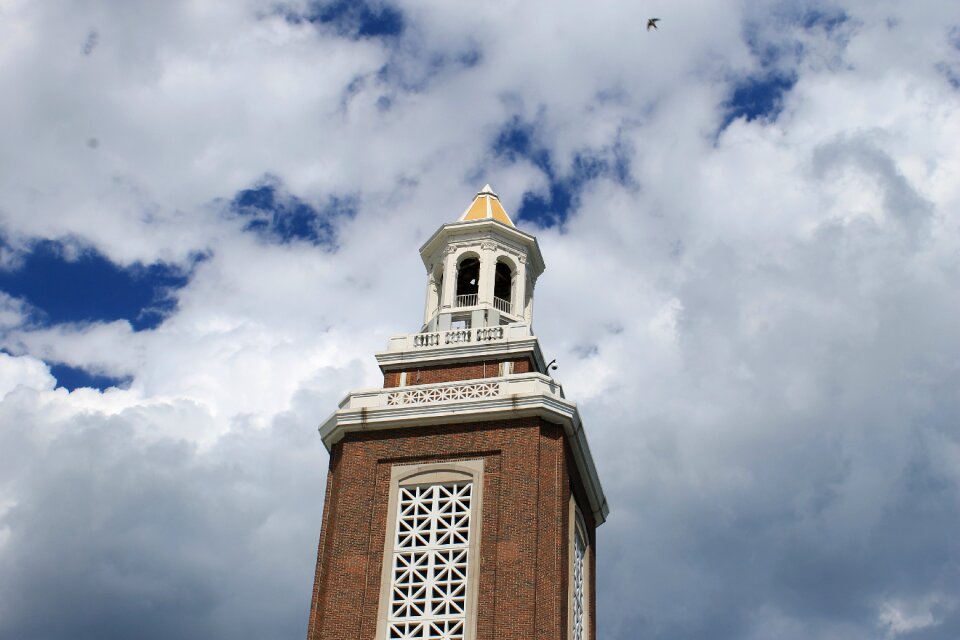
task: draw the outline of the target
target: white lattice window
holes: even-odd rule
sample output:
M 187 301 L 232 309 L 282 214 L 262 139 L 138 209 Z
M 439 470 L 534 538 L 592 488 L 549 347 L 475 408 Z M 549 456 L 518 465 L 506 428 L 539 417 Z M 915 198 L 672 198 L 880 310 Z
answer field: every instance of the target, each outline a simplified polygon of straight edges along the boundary
M 466 635 L 471 518 L 474 483 L 469 481 L 399 486 L 397 497 L 396 524 L 392 557 L 385 637 L 389 640 L 463 640 Z
M 569 560 L 569 583 L 568 640 L 587 640 L 591 637 L 590 622 L 590 588 L 591 582 L 589 557 L 590 553 L 588 530 L 581 513 L 571 495 L 569 510 L 570 523 L 569 544 L 570 553 Z
M 585 611 L 585 569 L 586 547 L 583 536 L 579 526 L 575 528 L 573 549 L 574 547 L 572 586 L 573 599 L 572 606 L 572 640 L 584 640 L 586 620 Z

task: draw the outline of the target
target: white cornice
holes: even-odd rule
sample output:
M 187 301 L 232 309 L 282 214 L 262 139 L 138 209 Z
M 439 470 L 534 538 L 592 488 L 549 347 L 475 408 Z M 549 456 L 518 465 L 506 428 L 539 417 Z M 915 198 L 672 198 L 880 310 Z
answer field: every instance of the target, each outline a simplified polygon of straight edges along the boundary
M 548 422 L 561 425 L 568 437 L 574 460 L 585 487 L 591 510 L 598 525 L 604 522 L 609 512 L 576 405 L 564 399 L 560 385 L 547 376 L 534 373 L 449 383 L 354 391 L 341 402 L 340 408 L 318 428 L 324 444 L 328 451 L 348 433 L 408 428 L 439 424 L 455 424 L 532 417 L 539 417 Z M 449 397 L 473 392 L 483 396 L 449 400 L 431 400 L 430 397 Z M 415 395 L 427 399 L 405 400 Z
M 524 248 L 532 265 L 534 278 L 544 271 L 545 265 L 537 239 L 531 235 L 492 219 L 457 222 L 445 224 L 436 231 L 420 248 L 420 254 L 429 270 L 429 263 L 435 260 L 441 248 L 450 245 L 456 245 L 460 243 L 452 238 L 464 237 L 476 241 L 486 236 L 497 235 L 503 242 L 516 245 L 518 249 Z

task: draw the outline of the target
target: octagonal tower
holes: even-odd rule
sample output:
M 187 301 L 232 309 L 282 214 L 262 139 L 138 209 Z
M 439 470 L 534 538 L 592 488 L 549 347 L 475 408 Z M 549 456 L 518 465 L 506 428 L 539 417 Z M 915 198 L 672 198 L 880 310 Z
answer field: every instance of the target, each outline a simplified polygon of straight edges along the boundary
M 595 530 L 607 517 L 608 509 L 576 405 L 565 398 L 561 385 L 550 377 L 537 339 L 531 329 L 534 285 L 545 267 L 536 239 L 516 227 L 488 184 L 455 223 L 445 224 L 419 249 L 429 277 L 423 323 L 419 332 L 391 337 L 386 350 L 375 355 L 385 379 L 382 388 L 351 391 L 319 429 L 330 460 L 307 640 L 496 640 L 515 639 L 586 640 L 595 638 Z

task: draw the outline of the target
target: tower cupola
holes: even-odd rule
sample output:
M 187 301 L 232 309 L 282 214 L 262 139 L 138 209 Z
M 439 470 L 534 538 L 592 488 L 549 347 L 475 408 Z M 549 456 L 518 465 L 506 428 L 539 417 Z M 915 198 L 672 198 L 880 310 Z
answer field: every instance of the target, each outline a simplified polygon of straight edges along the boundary
M 489 183 L 480 191 L 457 221 L 443 225 L 420 249 L 428 278 L 423 331 L 444 331 L 453 328 L 489 327 L 521 322 L 528 324 L 532 322 L 534 285 L 545 267 L 536 238 L 517 229 Z

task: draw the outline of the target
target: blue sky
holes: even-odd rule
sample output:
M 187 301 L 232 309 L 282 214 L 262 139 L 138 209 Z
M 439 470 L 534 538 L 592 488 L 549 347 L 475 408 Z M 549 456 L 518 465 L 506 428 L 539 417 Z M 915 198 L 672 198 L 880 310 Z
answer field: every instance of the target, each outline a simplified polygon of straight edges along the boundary
M 601 639 L 954 639 L 960 636 L 960 396 L 960 233 L 960 8 L 949 2 L 726 2 L 459 5 L 445 2 L 0 2 L 0 150 L 0 639 L 304 636 L 328 459 L 315 429 L 349 389 L 379 384 L 373 354 L 392 336 L 420 328 L 425 274 L 416 250 L 439 225 L 457 218 L 483 183 L 491 183 L 520 227 L 538 237 L 548 268 L 537 284 L 534 327 L 567 392 L 580 406 L 612 513 L 598 535 L 598 628 Z M 661 17 L 659 31 L 643 29 L 648 17 Z

